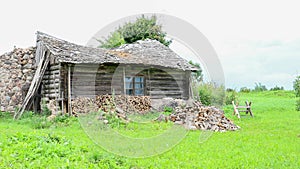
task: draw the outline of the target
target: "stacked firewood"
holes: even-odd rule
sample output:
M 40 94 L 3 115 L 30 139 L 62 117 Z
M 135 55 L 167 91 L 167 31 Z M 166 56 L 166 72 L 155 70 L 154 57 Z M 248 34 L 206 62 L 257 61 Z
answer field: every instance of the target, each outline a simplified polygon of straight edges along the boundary
M 224 112 L 221 110 L 215 107 L 209 106 L 204 106 L 196 102 L 195 101 L 194 106 L 187 107 L 189 106 L 184 107 L 180 106 L 176 107 L 174 113 L 170 114 L 169 119 L 170 120 L 177 124 L 185 126 L 187 129 L 194 130 L 198 129 L 203 130 L 219 131 L 222 132 L 230 130 L 233 131 L 239 129 L 239 126 L 235 125 L 232 121 L 224 116 Z
M 96 104 L 95 99 L 86 97 L 81 97 L 74 99 L 72 102 L 72 114 L 75 115 L 80 114 L 84 114 L 92 112 L 97 112 L 99 109 L 98 105 Z
M 149 96 L 129 96 L 119 95 L 115 96 L 109 95 L 99 95 L 94 98 L 80 97 L 72 101 L 72 108 L 73 114 L 82 113 L 96 112 L 100 110 L 106 112 L 112 112 L 116 110 L 116 107 L 118 107 L 118 110 L 122 110 L 125 113 L 144 113 L 150 110 L 151 106 L 151 101 Z
M 120 108 L 128 113 L 138 113 L 143 114 L 149 111 L 151 107 L 151 101 L 149 96 L 125 96 L 120 95 L 115 97 L 115 102 L 117 107 L 121 107 Z

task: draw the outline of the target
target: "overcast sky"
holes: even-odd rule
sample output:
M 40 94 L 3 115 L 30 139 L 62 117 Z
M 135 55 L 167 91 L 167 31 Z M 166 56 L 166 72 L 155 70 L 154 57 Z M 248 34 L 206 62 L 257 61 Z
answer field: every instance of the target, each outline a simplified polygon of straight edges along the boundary
M 116 1 L 114 0 L 102 1 L 98 0 L 92 1 L 87 0 L 83 1 L 53 0 L 49 1 L 33 0 L 11 0 L 5 2 L 1 1 L 0 20 L 0 52 L 1 54 L 12 50 L 14 46 L 19 47 L 35 46 L 35 32 L 38 30 L 75 43 L 85 45 L 92 36 L 99 30 L 109 24 L 123 17 L 144 13 L 160 13 L 174 16 L 182 19 L 190 23 L 203 33 L 212 45 L 217 53 L 222 65 L 224 71 L 226 87 L 239 89 L 241 87 L 245 86 L 253 88 L 255 82 L 260 82 L 269 88 L 276 85 L 283 86 L 287 89 L 292 89 L 292 82 L 296 75 L 300 73 L 300 24 L 299 19 L 300 13 L 299 6 L 297 1 L 263 1 L 253 0 L 245 2 L 228 0 L 224 1 L 192 1 L 154 0 L 149 1 L 137 0 Z

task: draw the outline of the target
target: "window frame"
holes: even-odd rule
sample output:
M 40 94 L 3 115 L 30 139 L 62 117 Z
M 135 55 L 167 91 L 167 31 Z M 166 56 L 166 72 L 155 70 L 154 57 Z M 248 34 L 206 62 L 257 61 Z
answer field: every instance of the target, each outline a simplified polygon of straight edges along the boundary
M 126 76 L 124 80 L 125 86 L 124 84 L 125 89 L 124 92 L 125 90 L 125 95 L 138 96 L 145 96 L 145 83 L 146 85 L 145 80 L 146 78 L 144 76 L 140 75 L 135 75 L 137 76 Z M 136 94 L 136 90 L 141 90 L 142 92 L 142 94 Z M 142 88 L 136 88 L 137 84 L 142 84 Z M 137 78 L 142 78 L 142 81 L 137 82 L 136 79 Z M 129 90 L 132 90 L 132 94 L 130 94 Z M 130 78 L 130 80 L 128 83 L 127 78 Z M 130 87 L 131 82 L 132 83 L 132 87 Z M 129 87 L 127 87 L 128 85 Z

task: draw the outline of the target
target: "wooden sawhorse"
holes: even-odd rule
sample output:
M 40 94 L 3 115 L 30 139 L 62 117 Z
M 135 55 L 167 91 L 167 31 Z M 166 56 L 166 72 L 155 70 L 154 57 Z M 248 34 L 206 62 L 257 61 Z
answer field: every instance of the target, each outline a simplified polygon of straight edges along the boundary
M 251 102 L 245 101 L 246 106 L 238 106 L 238 104 L 234 104 L 234 101 L 232 101 L 232 103 L 234 110 L 233 115 L 237 115 L 238 118 L 240 118 L 240 113 L 238 112 L 246 112 L 246 114 L 250 113 L 251 117 L 253 117 L 253 114 L 251 110 Z

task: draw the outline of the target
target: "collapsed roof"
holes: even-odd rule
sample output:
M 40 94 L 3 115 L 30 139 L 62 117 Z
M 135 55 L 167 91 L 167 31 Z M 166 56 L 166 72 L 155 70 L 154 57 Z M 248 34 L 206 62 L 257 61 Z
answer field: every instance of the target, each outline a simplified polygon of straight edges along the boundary
M 178 69 L 185 70 L 198 70 L 187 62 L 189 61 L 182 58 L 169 48 L 157 41 L 148 39 L 144 40 L 140 40 L 132 44 L 126 44 L 121 46 L 117 48 L 110 49 L 96 48 L 79 45 L 63 40 L 41 32 L 37 32 L 37 43 L 46 47 L 55 57 L 58 62 L 65 63 L 94 63 L 99 64 L 106 63 L 129 64 L 141 64 L 149 66 L 158 66 Z

